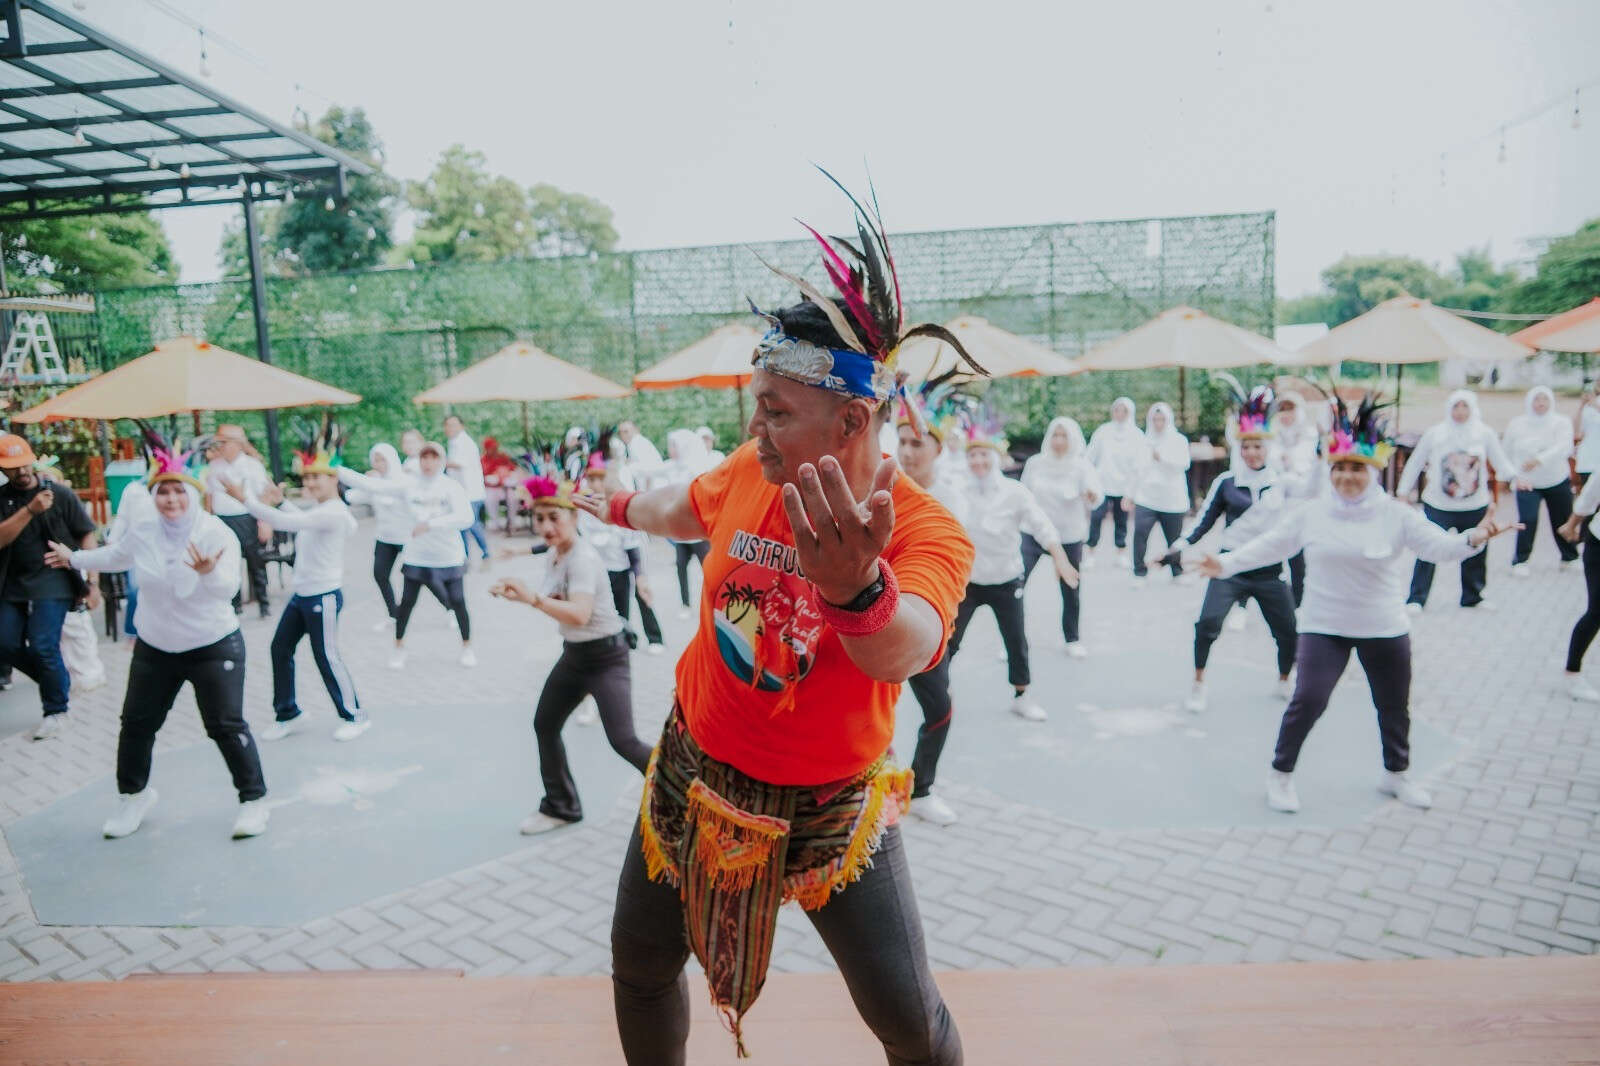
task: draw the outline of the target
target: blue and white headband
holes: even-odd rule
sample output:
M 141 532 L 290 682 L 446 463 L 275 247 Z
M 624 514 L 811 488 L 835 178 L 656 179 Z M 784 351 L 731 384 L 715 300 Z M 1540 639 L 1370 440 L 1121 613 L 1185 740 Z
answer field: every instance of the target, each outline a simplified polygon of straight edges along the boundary
M 887 365 L 864 353 L 845 348 L 832 348 L 789 336 L 773 324 L 757 345 L 753 362 L 755 367 L 785 378 L 847 396 L 868 398 L 880 403 L 894 395 L 897 387 L 894 373 Z M 771 324 L 772 316 L 763 315 Z

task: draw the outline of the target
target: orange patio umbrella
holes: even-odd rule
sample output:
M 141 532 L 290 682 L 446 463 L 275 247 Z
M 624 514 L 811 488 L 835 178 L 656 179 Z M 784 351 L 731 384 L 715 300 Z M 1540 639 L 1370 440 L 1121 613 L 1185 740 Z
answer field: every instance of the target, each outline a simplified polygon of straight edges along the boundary
M 636 389 L 669 389 L 682 387 L 731 388 L 737 392 L 741 426 L 745 421 L 743 387 L 751 380 L 753 352 L 762 335 L 761 331 L 742 323 L 731 323 L 721 327 L 685 348 L 670 355 L 634 377 L 633 382 Z
M 958 338 L 972 357 L 995 377 L 1065 376 L 1074 372 L 1074 363 L 1048 347 L 998 327 L 978 316 L 964 315 L 945 323 L 946 328 Z M 947 343 L 929 336 L 918 336 L 901 345 L 896 355 L 897 369 L 907 372 L 912 380 L 926 380 L 953 368 L 967 369 L 967 365 Z
M 1589 353 L 1600 352 L 1600 296 L 1591 301 L 1510 335 L 1511 339 L 1545 351 Z

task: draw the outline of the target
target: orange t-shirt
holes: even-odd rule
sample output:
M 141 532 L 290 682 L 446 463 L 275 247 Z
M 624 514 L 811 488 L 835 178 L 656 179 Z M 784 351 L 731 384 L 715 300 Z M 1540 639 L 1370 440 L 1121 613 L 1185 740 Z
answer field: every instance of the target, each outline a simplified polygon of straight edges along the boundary
M 692 736 L 707 754 L 761 781 L 782 785 L 821 785 L 846 779 L 864 770 L 890 747 L 900 684 L 871 680 L 851 662 L 834 631 L 823 622 L 809 585 L 798 570 L 793 539 L 778 487 L 764 479 L 753 443 L 744 444 L 717 468 L 693 480 L 689 489 L 691 506 L 709 535 L 698 629 L 676 669 L 677 697 Z M 899 476 L 892 490 L 896 522 L 884 555 L 895 572 L 901 591 L 919 596 L 934 608 L 943 623 L 940 656 L 970 572 L 974 549 L 954 517 L 908 477 Z

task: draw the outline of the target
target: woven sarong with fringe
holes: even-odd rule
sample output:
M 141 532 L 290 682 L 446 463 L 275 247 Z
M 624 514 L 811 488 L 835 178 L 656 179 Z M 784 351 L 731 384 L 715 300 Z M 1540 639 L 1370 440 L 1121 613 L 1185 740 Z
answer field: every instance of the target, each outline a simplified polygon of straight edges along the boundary
M 736 1040 L 740 1057 L 746 1057 L 741 1020 L 760 993 L 770 961 L 779 906 L 792 900 L 808 911 L 818 909 L 868 869 L 883 833 L 909 805 L 911 771 L 890 767 L 885 756 L 849 780 L 818 787 L 777 786 L 758 781 L 700 751 L 675 706 L 646 772 L 640 824 L 643 851 L 650 879 L 678 887 L 690 947 L 705 970 L 712 1000 Z

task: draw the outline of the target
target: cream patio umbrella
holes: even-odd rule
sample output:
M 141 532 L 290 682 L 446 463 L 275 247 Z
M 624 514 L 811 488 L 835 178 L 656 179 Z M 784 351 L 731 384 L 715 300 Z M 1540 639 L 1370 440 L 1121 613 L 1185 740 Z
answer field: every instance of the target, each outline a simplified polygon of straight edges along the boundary
M 1074 363 L 1050 348 L 1000 328 L 980 317 L 964 314 L 946 323 L 946 328 L 957 337 L 972 357 L 995 377 L 1063 376 L 1074 372 Z M 926 380 L 951 369 L 968 369 L 966 364 L 947 343 L 930 336 L 918 336 L 901 345 L 896 356 L 898 369 L 908 373 L 912 380 Z
M 1591 301 L 1510 335 L 1510 339 L 1529 345 L 1540 350 L 1563 352 L 1592 353 L 1600 352 L 1600 296 Z
M 311 406 L 344 405 L 360 402 L 361 396 L 186 336 L 162 342 L 152 352 L 92 378 L 12 417 L 14 421 L 26 423 L 72 419 L 150 418 L 187 412 L 259 410 Z
M 555 357 L 528 342 L 517 341 L 413 398 L 417 404 L 466 404 L 488 402 L 516 402 L 521 404 L 524 447 L 532 447 L 527 405 L 532 402 L 626 397 L 632 390 Z
M 745 423 L 743 387 L 751 380 L 753 352 L 762 335 L 761 331 L 742 323 L 731 323 L 720 327 L 705 337 L 663 359 L 634 377 L 633 384 L 639 390 L 687 387 L 730 388 L 736 391 L 741 425 Z
M 1383 302 L 1362 315 L 1334 327 L 1328 334 L 1293 353 L 1286 362 L 1295 367 L 1328 366 L 1347 361 L 1392 365 L 1397 368 L 1396 407 L 1398 412 L 1403 387 L 1403 367 L 1408 364 L 1434 363 L 1454 359 L 1485 364 L 1525 359 L 1533 353 L 1532 347 L 1434 305 L 1429 301 L 1402 295 Z
M 1216 370 L 1261 364 L 1289 363 L 1293 357 L 1269 338 L 1211 316 L 1193 307 L 1179 306 L 1165 311 L 1138 327 L 1093 348 L 1073 363 L 1072 373 L 1168 368 L 1179 370 L 1179 420 L 1186 418 L 1186 374 L 1189 369 Z

